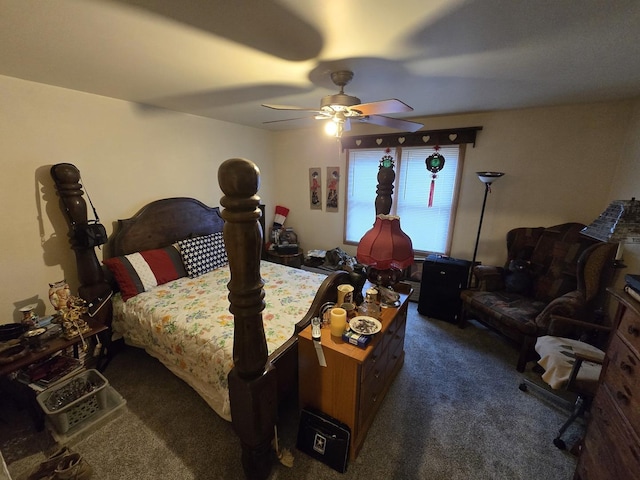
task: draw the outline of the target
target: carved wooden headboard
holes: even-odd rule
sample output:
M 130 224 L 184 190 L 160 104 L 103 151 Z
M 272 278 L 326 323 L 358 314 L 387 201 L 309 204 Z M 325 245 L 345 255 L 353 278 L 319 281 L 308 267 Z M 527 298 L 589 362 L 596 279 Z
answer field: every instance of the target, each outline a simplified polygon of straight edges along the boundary
M 116 256 L 125 255 L 141 251 L 165 247 L 185 238 L 200 236 L 222 231 L 224 222 L 220 216 L 219 207 L 209 207 L 196 199 L 184 197 L 157 200 L 147 205 L 132 217 L 128 219 L 118 220 L 117 228 L 109 242 L 109 256 Z
M 106 251 L 106 256 L 111 257 L 125 255 L 141 251 L 165 247 L 180 240 L 223 231 L 224 221 L 221 216 L 219 207 L 210 207 L 196 199 L 187 197 L 177 197 L 157 200 L 146 205 L 131 218 L 118 220 L 117 226 L 109 241 Z M 259 220 L 264 233 L 265 224 L 264 215 L 264 205 L 260 205 L 263 214 Z

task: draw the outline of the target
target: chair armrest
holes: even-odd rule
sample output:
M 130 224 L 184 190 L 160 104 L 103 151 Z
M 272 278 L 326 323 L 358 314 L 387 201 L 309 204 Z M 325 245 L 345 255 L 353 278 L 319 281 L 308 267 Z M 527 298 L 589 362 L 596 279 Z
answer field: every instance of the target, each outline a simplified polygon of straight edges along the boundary
M 576 290 L 555 299 L 551 301 L 535 319 L 536 328 L 540 334 L 547 334 L 557 336 L 566 336 L 564 332 L 569 332 L 575 330 L 575 326 L 571 326 L 566 324 L 555 323 L 553 332 L 551 330 L 553 317 L 578 318 L 584 318 L 585 314 L 586 302 L 583 294 Z
M 580 327 L 586 330 L 597 330 L 603 332 L 609 332 L 613 330 L 611 326 L 596 324 L 591 322 L 587 322 L 580 320 L 557 315 L 551 315 L 551 320 L 549 328 L 549 331 L 553 331 L 557 325 L 561 325 L 561 324 L 574 326 L 576 327 Z
M 603 325 L 595 322 L 587 321 L 556 315 L 551 315 L 551 322 L 546 334 L 552 335 L 580 339 L 588 343 L 601 347 L 607 344 L 613 328 L 609 325 Z M 594 361 L 588 357 L 587 360 Z
M 495 291 L 504 290 L 505 287 L 504 282 L 504 271 L 503 267 L 483 265 L 478 265 L 473 268 L 473 275 L 475 276 L 478 289 L 484 291 Z
M 604 360 L 605 355 L 604 352 L 597 354 L 590 352 L 574 350 L 575 361 L 570 374 L 566 387 L 569 391 L 573 389 L 578 375 L 582 366 L 583 361 L 587 361 L 602 365 Z M 594 395 L 596 386 L 592 383 L 587 389 L 589 390 L 591 395 Z
M 574 348 L 574 355 L 576 360 L 587 361 L 602 365 L 605 357 L 605 353 L 603 352 L 600 354 L 596 354 L 592 352 L 582 351 L 576 351 Z

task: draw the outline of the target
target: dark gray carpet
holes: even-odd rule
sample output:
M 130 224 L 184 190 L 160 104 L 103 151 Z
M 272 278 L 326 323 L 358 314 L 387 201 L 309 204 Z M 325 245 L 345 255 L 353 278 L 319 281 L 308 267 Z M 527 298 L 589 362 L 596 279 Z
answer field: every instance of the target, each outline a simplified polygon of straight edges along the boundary
M 497 335 L 473 322 L 464 330 L 443 321 L 428 319 L 417 314 L 415 303 L 410 303 L 405 363 L 375 420 L 357 460 L 349 464 L 347 473 L 340 474 L 294 449 L 297 426 L 297 407 L 294 400 L 281 415 L 279 429 L 280 445 L 293 451 L 295 459 L 292 469 L 276 464 L 271 479 L 475 479 L 571 479 L 576 461 L 575 457 L 554 447 L 552 443 L 556 430 L 566 417 L 566 412 L 533 393 L 523 393 L 517 388 L 522 376 L 515 371 L 516 350 Z M 155 360 L 139 350 L 128 349 L 115 358 L 105 373 L 111 384 L 128 402 L 120 414 L 73 445 L 95 469 L 93 478 L 98 480 L 147 479 L 241 479 L 240 450 L 230 424 L 217 417 L 197 394 Z M 23 479 L 44 457 L 43 452 L 56 446 L 48 431 L 35 433 L 25 412 L 15 410 L 10 402 L 4 402 L 1 423 L 0 446 L 14 480 Z M 569 444 L 580 436 L 582 425 L 575 425 L 566 436 Z

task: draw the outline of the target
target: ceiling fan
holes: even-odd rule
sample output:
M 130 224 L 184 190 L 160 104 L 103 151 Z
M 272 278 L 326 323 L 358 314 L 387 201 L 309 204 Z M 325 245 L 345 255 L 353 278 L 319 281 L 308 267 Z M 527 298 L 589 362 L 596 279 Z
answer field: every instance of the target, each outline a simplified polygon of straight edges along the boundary
M 261 106 L 277 110 L 289 110 L 313 113 L 316 120 L 331 120 L 325 127 L 326 132 L 339 138 L 343 132 L 351 130 L 351 120 L 384 126 L 405 131 L 415 132 L 424 126 L 420 123 L 388 117 L 383 115 L 398 113 L 410 112 L 414 109 L 398 99 L 391 99 L 367 103 L 362 103 L 359 98 L 344 93 L 344 88 L 352 79 L 354 75 L 351 71 L 343 70 L 331 72 L 331 79 L 336 86 L 341 87 L 338 94 L 324 96 L 321 100 L 320 109 L 306 107 L 266 104 Z M 301 118 L 292 118 L 290 119 L 268 121 L 263 123 L 272 123 L 286 121 L 298 120 Z

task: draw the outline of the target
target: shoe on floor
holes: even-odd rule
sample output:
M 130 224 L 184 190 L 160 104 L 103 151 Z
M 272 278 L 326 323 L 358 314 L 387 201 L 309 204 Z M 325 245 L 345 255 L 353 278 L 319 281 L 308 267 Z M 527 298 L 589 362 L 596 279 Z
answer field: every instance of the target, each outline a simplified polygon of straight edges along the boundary
M 37 480 L 49 478 L 54 472 L 57 466 L 64 456 L 73 453 L 68 447 L 64 446 L 58 449 L 39 465 L 38 469 L 32 473 L 26 478 L 29 480 Z
M 53 474 L 50 478 L 50 480 L 86 480 L 90 478 L 93 472 L 92 467 L 77 453 L 73 453 L 63 457 L 58 464 Z

